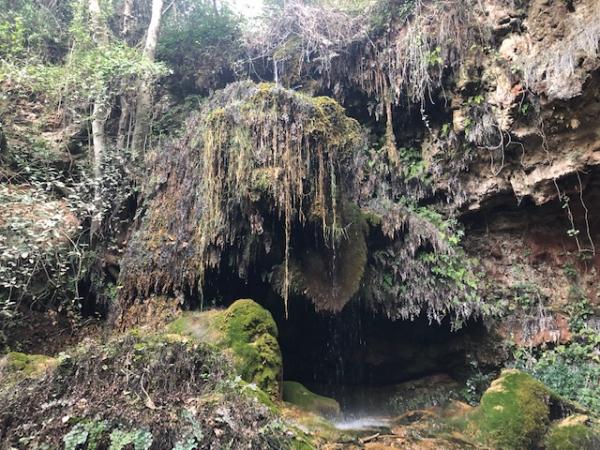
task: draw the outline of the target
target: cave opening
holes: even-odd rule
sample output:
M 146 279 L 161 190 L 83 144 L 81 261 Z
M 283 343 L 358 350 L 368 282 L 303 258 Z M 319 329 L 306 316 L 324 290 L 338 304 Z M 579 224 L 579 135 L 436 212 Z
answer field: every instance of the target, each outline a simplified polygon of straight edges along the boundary
M 488 337 L 488 332 L 482 321 L 470 320 L 459 330 L 453 330 L 449 318 L 440 323 L 430 322 L 425 314 L 413 319 L 393 321 L 381 314 L 376 314 L 366 309 L 359 299 L 354 299 L 339 314 L 317 312 L 310 301 L 296 298 L 289 306 L 289 317 L 284 317 L 283 309 L 273 305 L 268 305 L 279 328 L 279 338 L 283 359 L 283 380 L 300 382 L 315 393 L 333 398 L 339 402 L 344 416 L 348 417 L 392 415 L 402 412 L 401 401 L 425 401 L 424 406 L 430 406 L 458 395 L 466 380 L 476 371 L 487 370 L 478 359 Z M 422 393 L 427 399 L 416 399 Z M 441 398 L 433 398 L 437 393 Z
M 338 313 L 317 311 L 309 299 L 296 295 L 290 298 L 287 318 L 281 297 L 275 293 L 258 277 L 251 277 L 255 282 L 242 281 L 232 273 L 222 272 L 210 285 L 221 287 L 216 307 L 227 306 L 239 298 L 252 298 L 271 312 L 278 328 L 283 364 L 282 381 L 299 382 L 314 393 L 335 399 L 341 405 L 342 419 L 356 427 L 356 418 L 391 417 L 405 411 L 404 406 L 429 407 L 452 398 L 459 398 L 466 382 L 475 373 L 489 373 L 496 370 L 495 364 L 481 357 L 483 352 L 488 357 L 496 351 L 488 345 L 492 340 L 483 321 L 474 319 L 466 322 L 459 330 L 453 329 L 449 317 L 438 323 L 422 315 L 411 320 L 390 320 L 386 315 L 371 312 L 358 295 Z

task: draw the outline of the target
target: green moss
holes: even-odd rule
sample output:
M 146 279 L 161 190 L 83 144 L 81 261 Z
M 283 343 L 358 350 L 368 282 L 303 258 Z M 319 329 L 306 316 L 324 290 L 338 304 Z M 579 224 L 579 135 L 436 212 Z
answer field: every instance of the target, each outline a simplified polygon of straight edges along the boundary
M 277 338 L 278 332 L 277 327 L 269 311 L 250 299 L 241 299 L 233 303 L 228 309 L 203 312 L 188 313 L 167 325 L 167 330 L 171 333 L 190 337 L 198 341 L 211 343 L 224 350 L 229 351 L 233 359 L 237 371 L 244 381 L 255 384 L 259 388 L 263 390 L 272 398 L 279 398 L 280 391 L 279 382 L 282 366 L 281 354 Z
M 588 417 L 580 415 L 577 416 L 571 416 L 564 419 L 551 427 L 545 438 L 544 443 L 546 450 L 591 450 L 600 448 L 600 430 L 596 427 L 587 426 Z
M 223 316 L 222 328 L 225 334 L 225 345 L 233 350 L 236 367 L 244 380 L 255 384 L 273 397 L 279 397 L 279 380 L 282 367 L 282 359 L 277 337 L 278 333 L 276 325 L 269 311 L 265 309 L 249 298 L 235 301 L 226 311 Z
M 361 285 L 367 261 L 368 251 L 366 236 L 368 226 L 358 207 L 350 202 L 344 202 L 340 207 L 340 212 L 336 228 L 331 228 L 328 233 L 336 242 L 334 252 L 327 248 L 316 249 L 308 247 L 297 257 L 290 260 L 291 282 L 290 289 L 297 294 L 305 296 L 312 300 L 317 310 L 325 310 L 333 312 L 341 311 L 348 302 L 358 291 Z M 277 288 L 283 293 L 283 283 L 279 281 Z M 283 279 L 283 270 L 276 274 L 279 280 Z
M 377 227 L 381 226 L 383 220 L 382 216 L 372 211 L 365 210 L 361 211 L 361 212 L 363 219 L 369 226 L 373 227 Z
M 340 404 L 334 399 L 316 394 L 308 390 L 305 386 L 300 383 L 292 381 L 283 381 L 283 400 L 293 404 L 304 410 L 328 417 L 334 417 L 340 414 Z
M 49 367 L 54 366 L 56 361 L 54 358 L 44 355 L 28 354 L 17 352 L 11 352 L 6 355 L 4 362 L 0 367 L 4 368 L 3 372 L 7 375 L 9 379 L 34 378 L 42 374 Z
M 549 424 L 549 404 L 553 395 L 550 390 L 541 383 L 530 376 L 517 370 L 511 369 L 502 372 L 499 378 L 495 380 L 483 396 L 480 404 L 471 417 L 471 427 L 476 427 L 472 430 L 486 445 L 491 445 L 499 449 L 513 450 L 528 449 L 537 446 L 542 440 Z

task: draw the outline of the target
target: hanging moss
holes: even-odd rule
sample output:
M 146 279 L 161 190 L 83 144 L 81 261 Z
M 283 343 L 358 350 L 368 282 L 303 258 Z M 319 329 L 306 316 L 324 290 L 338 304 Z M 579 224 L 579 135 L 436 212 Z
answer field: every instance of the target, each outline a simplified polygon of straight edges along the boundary
M 356 155 L 363 147 L 364 138 L 357 122 L 345 116 L 343 108 L 336 102 L 326 97 L 313 98 L 270 84 L 255 84 L 246 82 L 233 84 L 213 96 L 204 109 L 189 120 L 186 134 L 161 151 L 153 166 L 148 186 L 145 213 L 129 246 L 122 267 L 123 299 L 129 299 L 156 291 L 167 292 L 173 289 L 188 289 L 202 283 L 207 270 L 220 268 L 224 252 L 228 251 L 228 263 L 242 274 L 266 248 L 255 247 L 249 252 L 241 246 L 251 235 L 266 239 L 269 232 L 262 227 L 265 220 L 281 223 L 282 259 L 285 274 L 283 296 L 286 301 L 290 283 L 289 262 L 292 255 L 291 240 L 293 229 L 305 227 L 310 223 L 319 225 L 322 239 L 330 249 L 340 242 L 339 231 L 349 224 L 340 220 L 340 197 L 356 180 Z
M 365 269 L 368 251 L 366 237 L 368 226 L 358 207 L 345 201 L 341 207 L 339 222 L 347 225 L 334 232 L 339 234 L 336 247 L 330 248 L 326 246 L 317 249 L 305 247 L 303 252 L 298 252 L 290 261 L 290 288 L 294 293 L 305 296 L 311 299 L 317 310 L 323 310 L 331 312 L 339 312 L 346 304 L 359 290 Z M 283 268 L 279 267 L 276 273 L 276 285 L 280 292 L 284 289 L 283 284 Z

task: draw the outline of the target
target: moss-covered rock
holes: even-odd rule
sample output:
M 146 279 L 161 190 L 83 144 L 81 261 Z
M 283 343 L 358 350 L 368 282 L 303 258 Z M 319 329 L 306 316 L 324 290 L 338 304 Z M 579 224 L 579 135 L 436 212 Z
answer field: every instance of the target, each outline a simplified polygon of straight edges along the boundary
M 587 416 L 581 415 L 570 416 L 551 426 L 544 440 L 544 447 L 548 450 L 592 450 L 600 448 L 600 430 L 597 425 L 595 426 L 588 424 L 589 420 Z
M 67 350 L 56 362 L 55 368 L 38 378 L 21 378 L 16 388 L 0 382 L 0 448 L 80 448 L 96 448 L 93 443 L 103 442 L 97 448 L 134 448 L 130 445 L 137 436 L 157 449 L 187 448 L 306 449 L 311 448 L 305 434 L 281 420 L 279 407 L 259 388 L 239 380 L 230 362 L 216 346 L 174 333 L 154 333 L 140 329 L 101 341 L 89 341 L 79 347 Z M 48 358 L 37 355 L 10 354 L 2 360 L 3 371 L 13 370 L 33 374 Z M 145 445 L 134 444 L 135 448 L 149 448 Z
M 335 400 L 331 398 L 319 395 L 308 390 L 305 386 L 298 382 L 292 381 L 283 381 L 283 400 L 287 402 L 295 405 L 304 410 L 318 414 L 327 417 L 334 417 L 339 415 L 341 411 L 339 403 Z
M 542 441 L 550 423 L 550 402 L 555 396 L 547 387 L 527 374 L 513 369 L 502 370 L 500 377 L 495 380 L 484 394 L 479 405 L 471 416 L 471 430 L 484 444 L 505 450 L 524 450 L 538 446 Z
M 347 116 L 343 107 L 333 99 L 326 97 L 312 97 L 268 83 L 238 82 L 213 95 L 198 113 L 192 115 L 181 138 L 172 141 L 170 149 L 160 154 L 149 178 L 147 189 L 152 194 L 140 227 L 133 236 L 121 265 L 121 299 L 125 308 L 136 298 L 147 297 L 149 292 L 182 290 L 200 283 L 219 265 L 221 273 L 226 267 L 245 279 L 248 269 L 262 263 L 261 258 L 267 254 L 280 256 L 283 269 L 283 299 L 286 305 L 290 291 L 290 262 L 300 254 L 292 243 L 293 236 L 304 230 L 339 253 L 360 252 L 348 267 L 352 269 L 343 288 L 352 294 L 357 290 L 365 266 L 366 252 L 362 228 L 344 217 L 343 206 L 352 196 L 345 196 L 359 181 L 360 156 L 365 147 L 365 134 L 357 121 Z M 351 235 L 349 239 L 343 239 L 348 228 Z M 342 250 L 342 241 L 352 248 Z
M 17 381 L 27 378 L 35 378 L 43 374 L 48 368 L 53 367 L 56 363 L 56 359 L 45 355 L 32 354 L 28 354 L 17 352 L 10 352 L 5 357 L 0 360 L 0 380 Z
M 225 334 L 224 344 L 233 350 L 236 368 L 244 380 L 255 384 L 273 397 L 279 397 L 279 381 L 282 368 L 282 362 L 281 353 L 277 339 L 278 331 L 270 312 L 265 309 L 250 299 L 244 299 L 234 302 L 224 313 L 223 320 L 221 326 Z
M 250 299 L 236 300 L 227 310 L 187 313 L 168 325 L 169 332 L 188 336 L 198 341 L 211 343 L 229 352 L 234 360 L 236 369 L 244 381 L 255 384 L 273 398 L 280 398 L 279 380 L 282 369 L 282 362 L 281 353 L 277 339 L 278 332 L 277 327 L 269 311 Z

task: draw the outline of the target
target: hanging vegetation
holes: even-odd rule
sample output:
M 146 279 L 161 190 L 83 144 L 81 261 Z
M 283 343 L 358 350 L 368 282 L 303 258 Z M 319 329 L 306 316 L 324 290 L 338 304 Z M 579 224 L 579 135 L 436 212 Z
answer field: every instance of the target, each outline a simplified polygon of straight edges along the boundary
M 283 294 L 286 306 L 290 283 L 290 265 L 292 233 L 295 227 L 318 226 L 320 238 L 326 248 L 333 249 L 346 237 L 346 223 L 340 209 L 345 192 L 352 192 L 359 152 L 364 146 L 363 135 L 357 122 L 345 116 L 343 108 L 327 97 L 312 98 L 269 84 L 245 83 L 233 84 L 213 97 L 199 114 L 194 115 L 187 124 L 187 132 L 156 160 L 148 193 L 146 213 L 125 258 L 122 273 L 125 297 L 143 296 L 152 290 L 163 292 L 176 289 L 192 289 L 199 284 L 201 288 L 206 269 L 219 269 L 225 255 L 242 277 L 257 255 L 270 253 L 273 240 L 264 223 L 268 222 L 283 230 L 274 239 L 282 238 Z

